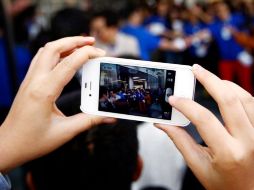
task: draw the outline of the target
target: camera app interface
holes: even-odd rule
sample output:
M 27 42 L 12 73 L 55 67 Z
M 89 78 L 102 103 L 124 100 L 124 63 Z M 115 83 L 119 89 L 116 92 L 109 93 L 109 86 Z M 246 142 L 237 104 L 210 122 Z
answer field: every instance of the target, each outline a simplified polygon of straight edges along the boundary
M 168 100 L 169 96 L 173 95 L 174 91 L 175 77 L 176 73 L 175 71 L 159 69 L 118 65 L 117 64 L 101 63 L 100 66 L 100 78 L 99 101 L 99 111 L 111 112 L 116 113 L 147 117 L 161 119 L 166 119 L 171 120 L 172 108 L 169 104 Z

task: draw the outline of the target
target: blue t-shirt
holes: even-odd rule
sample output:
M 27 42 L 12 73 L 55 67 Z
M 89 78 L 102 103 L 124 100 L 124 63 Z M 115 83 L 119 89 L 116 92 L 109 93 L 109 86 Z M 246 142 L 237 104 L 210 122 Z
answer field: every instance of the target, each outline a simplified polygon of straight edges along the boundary
M 11 88 L 11 82 L 10 80 L 8 64 L 6 54 L 6 50 L 4 41 L 1 37 L 0 40 L 0 89 L 0 107 L 10 107 L 14 97 L 12 97 Z M 16 56 L 16 60 L 17 64 L 16 63 L 18 85 L 19 84 L 20 84 L 24 78 L 25 76 L 31 60 L 31 56 L 29 51 L 25 48 L 22 46 L 16 46 L 14 52 Z
M 191 55 L 197 57 L 202 57 L 206 56 L 208 52 L 208 48 L 209 44 L 210 43 L 202 41 L 198 41 L 193 44 L 192 45 L 189 49 Z M 185 22 L 184 25 L 184 31 L 185 35 L 189 36 L 195 34 L 200 31 L 207 29 L 207 25 L 201 22 L 199 22 L 194 25 L 193 24 L 189 22 Z
M 150 60 L 151 53 L 155 50 L 159 48 L 160 42 L 160 38 L 155 36 L 148 32 L 145 28 L 141 26 L 138 26 L 124 25 L 121 30 L 122 32 L 133 36 L 138 40 L 140 51 L 140 55 L 141 59 L 146 60 Z
M 232 15 L 230 19 L 229 20 L 225 22 L 218 20 L 213 23 L 209 26 L 209 29 L 218 46 L 221 58 L 224 60 L 233 61 L 237 60 L 237 55 L 238 57 L 239 53 L 243 51 L 243 47 L 238 44 L 234 38 L 231 33 L 227 28 L 229 26 L 236 27 L 234 28 L 241 29 L 244 20 L 241 15 L 237 14 L 238 15 Z
M 169 29 L 170 27 L 170 25 L 166 17 L 162 17 L 158 15 L 153 15 L 151 16 L 146 19 L 145 18 L 144 25 L 145 26 L 147 26 L 154 23 L 159 23 L 163 25 L 164 27 L 165 25 L 165 28 Z

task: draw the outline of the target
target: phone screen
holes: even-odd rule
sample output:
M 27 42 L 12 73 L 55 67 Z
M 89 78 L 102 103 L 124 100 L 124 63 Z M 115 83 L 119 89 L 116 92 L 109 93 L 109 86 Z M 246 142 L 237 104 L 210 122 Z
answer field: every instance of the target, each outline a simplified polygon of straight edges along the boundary
M 100 63 L 100 74 L 99 97 L 99 111 L 101 111 L 139 116 L 146 117 L 171 120 L 172 114 L 172 108 L 169 104 L 168 97 L 174 94 L 174 90 L 176 71 L 150 68 L 116 64 L 106 63 Z

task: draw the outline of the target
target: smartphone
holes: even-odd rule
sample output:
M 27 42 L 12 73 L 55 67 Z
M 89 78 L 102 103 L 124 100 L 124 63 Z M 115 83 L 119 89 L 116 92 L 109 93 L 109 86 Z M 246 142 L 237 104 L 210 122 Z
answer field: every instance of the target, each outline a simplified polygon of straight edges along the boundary
M 192 99 L 194 98 L 195 80 L 191 67 L 182 65 L 163 63 L 135 60 L 106 57 L 90 59 L 83 67 L 82 74 L 81 110 L 85 113 L 104 116 L 133 120 L 171 125 L 184 126 L 188 125 L 190 122 L 186 117 L 175 109 L 171 107 L 168 100 L 171 95 Z

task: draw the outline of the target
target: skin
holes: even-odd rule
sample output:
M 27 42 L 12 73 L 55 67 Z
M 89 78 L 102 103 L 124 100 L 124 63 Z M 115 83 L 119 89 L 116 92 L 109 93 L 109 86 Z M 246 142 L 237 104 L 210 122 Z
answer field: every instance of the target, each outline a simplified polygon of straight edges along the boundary
M 174 126 L 156 125 L 159 128 L 166 132 L 183 155 L 188 165 L 207 190 L 223 190 L 228 189 L 233 190 L 237 190 L 241 189 L 248 190 L 254 189 L 254 182 L 253 180 L 254 172 L 254 97 L 250 94 L 240 87 L 233 83 L 228 81 L 224 81 L 200 66 L 194 64 L 193 72 L 198 80 L 206 89 L 218 104 L 224 122 L 222 123 L 207 109 L 192 100 L 175 97 L 170 97 L 170 104 L 186 116 L 196 127 L 199 133 L 207 145 L 207 148 L 196 143 L 188 133 L 182 128 Z
M 91 35 L 94 36 L 100 40 L 101 42 L 109 44 L 113 44 L 115 43 L 115 39 L 118 32 L 118 28 L 113 26 L 109 27 L 106 24 L 106 20 L 102 17 L 96 17 L 98 18 L 94 18 L 94 19 L 91 23 Z
M 230 16 L 230 11 L 228 7 L 225 3 L 218 3 L 216 7 L 217 14 L 219 18 L 223 21 L 226 21 L 230 18 L 231 14 Z
M 33 59 L 27 75 L 18 92 L 11 109 L 6 119 L 0 128 L 0 171 L 5 172 L 28 161 L 44 155 L 54 150 L 68 141 L 81 132 L 86 130 L 97 124 L 104 123 L 111 123 L 115 121 L 114 119 L 94 116 L 84 114 L 80 114 L 69 117 L 64 116 L 56 106 L 55 102 L 61 93 L 65 85 L 72 79 L 76 72 L 88 59 L 105 55 L 104 51 L 91 46 L 94 42 L 94 38 L 88 37 L 69 37 L 45 44 L 45 47 L 41 48 Z

